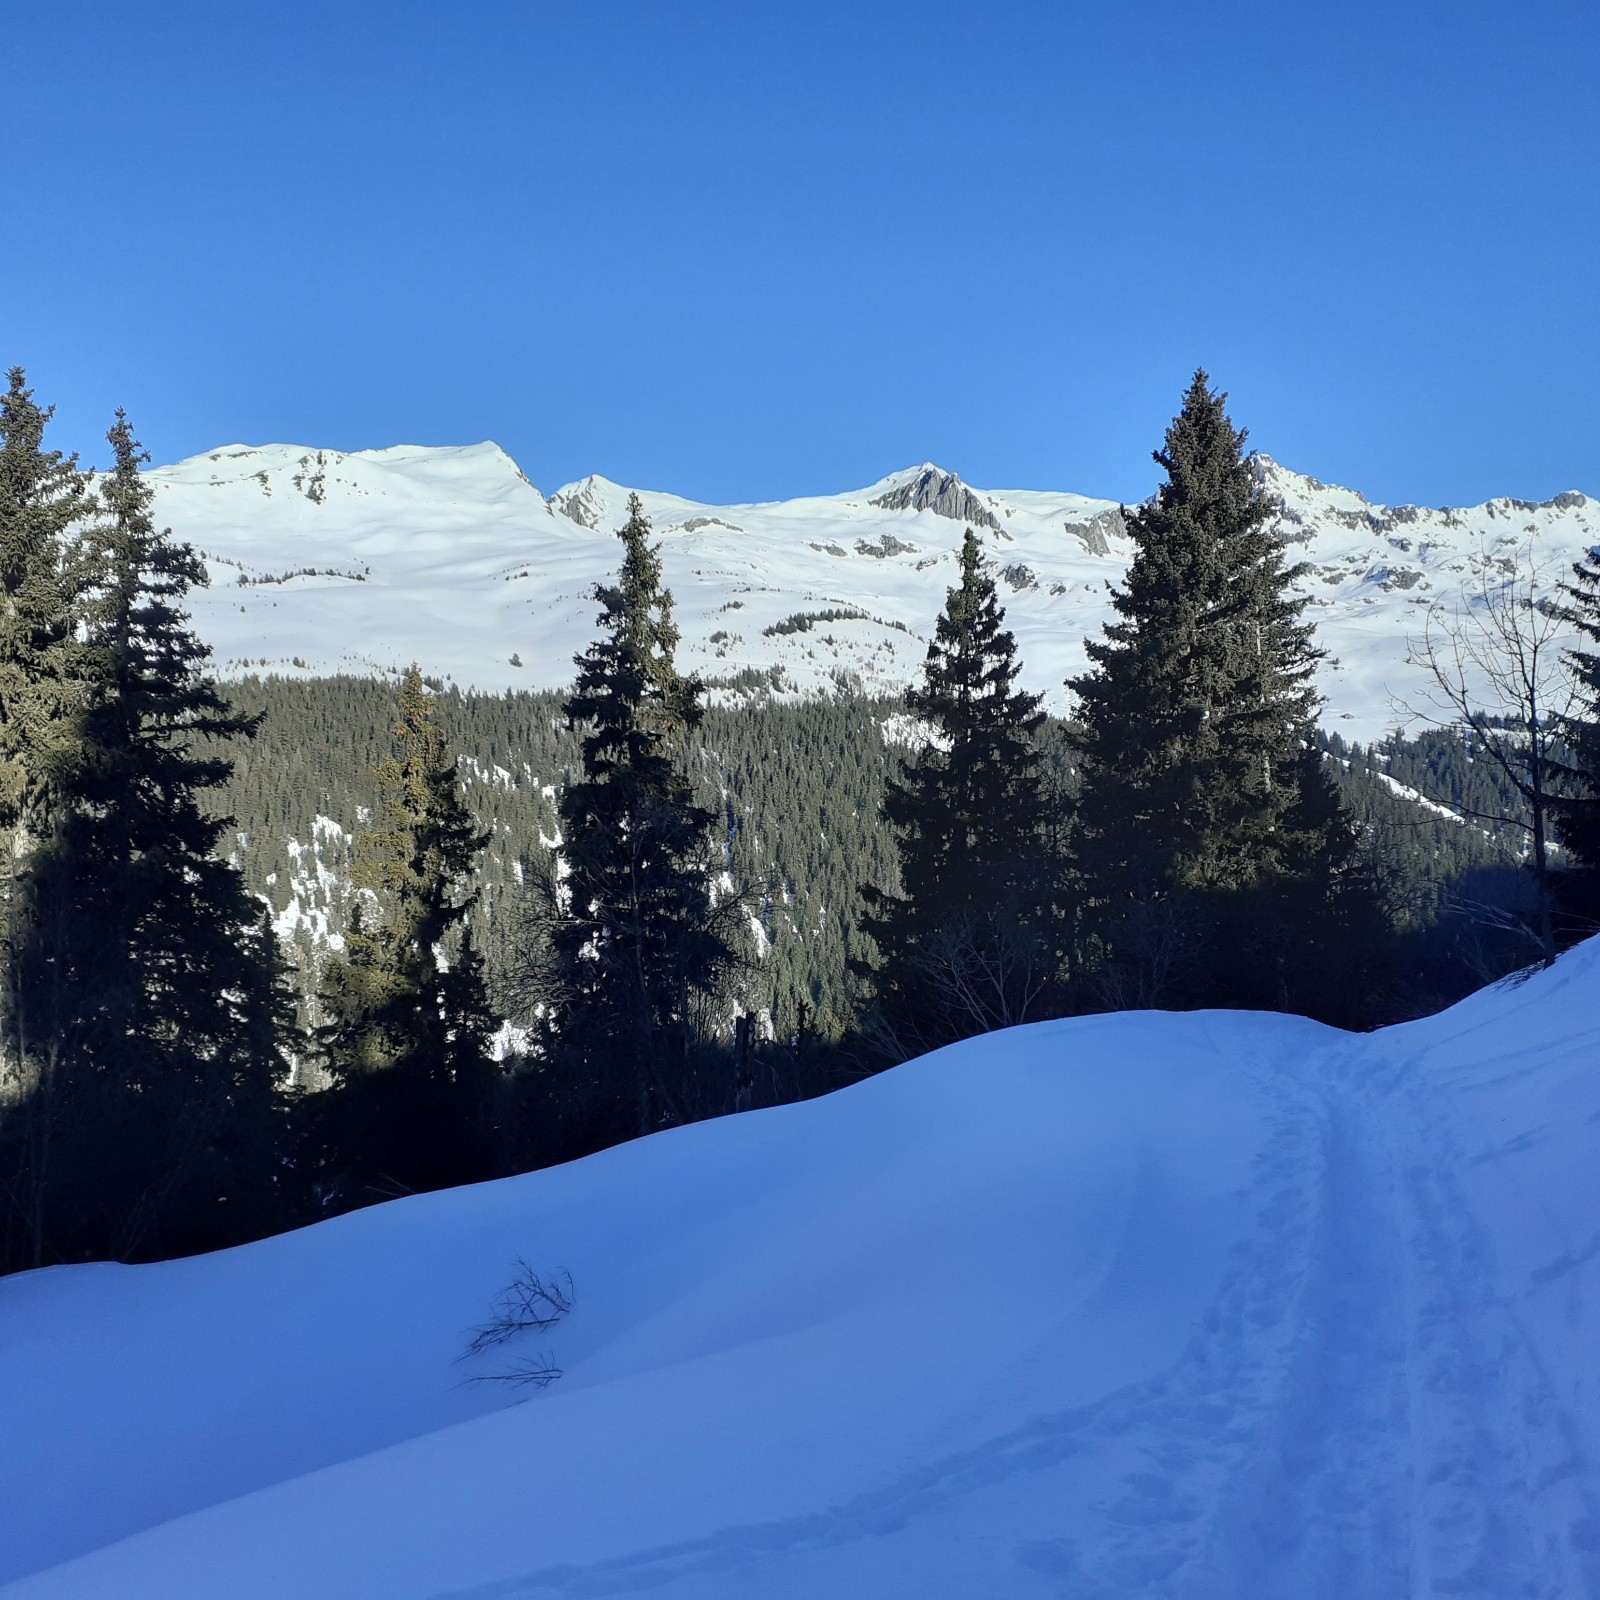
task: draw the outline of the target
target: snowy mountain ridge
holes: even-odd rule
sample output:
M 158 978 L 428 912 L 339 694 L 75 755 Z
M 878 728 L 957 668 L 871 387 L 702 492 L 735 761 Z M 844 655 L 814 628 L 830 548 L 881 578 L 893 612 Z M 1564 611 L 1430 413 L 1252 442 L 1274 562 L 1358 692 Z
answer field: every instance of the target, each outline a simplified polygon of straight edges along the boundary
M 484 690 L 563 687 L 594 628 L 593 584 L 613 571 L 630 489 L 596 474 L 544 496 L 503 450 L 489 442 L 461 447 L 402 446 L 348 454 L 289 445 L 233 445 L 150 472 L 158 518 L 205 554 L 213 587 L 194 596 L 193 615 L 224 672 L 388 672 L 414 659 L 436 675 Z M 979 532 L 996 569 L 1028 684 L 1064 710 L 1063 680 L 1085 666 L 1083 639 L 1097 634 L 1132 551 L 1117 503 L 1064 492 L 980 489 L 927 461 L 853 492 L 721 507 L 655 491 L 638 491 L 659 537 L 683 635 L 682 662 L 711 681 L 805 695 L 845 684 L 892 693 L 918 671 L 967 524 Z M 1329 658 L 1320 672 L 1328 726 L 1367 740 L 1395 725 L 1394 699 L 1415 688 L 1405 651 L 1426 604 L 1457 599 L 1476 574 L 1530 543 L 1556 574 L 1600 540 L 1600 502 L 1573 491 L 1538 504 L 1502 498 L 1471 509 L 1386 507 L 1255 457 L 1264 487 L 1281 503 L 1280 531 L 1307 568 L 1300 581 Z

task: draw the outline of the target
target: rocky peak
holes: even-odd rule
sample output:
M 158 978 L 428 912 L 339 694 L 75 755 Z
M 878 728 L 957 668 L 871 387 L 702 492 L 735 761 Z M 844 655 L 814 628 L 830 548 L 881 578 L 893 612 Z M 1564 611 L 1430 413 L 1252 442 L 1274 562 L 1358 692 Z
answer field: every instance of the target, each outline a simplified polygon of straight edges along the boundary
M 1000 522 L 980 497 L 963 483 L 957 475 L 943 471 L 931 463 L 924 463 L 903 476 L 893 487 L 868 503 L 882 510 L 928 511 L 956 521 L 1000 531 Z
M 592 474 L 582 480 L 567 485 L 556 491 L 549 503 L 553 511 L 592 531 L 599 530 L 607 519 L 609 503 L 615 496 L 618 487 L 601 476 Z

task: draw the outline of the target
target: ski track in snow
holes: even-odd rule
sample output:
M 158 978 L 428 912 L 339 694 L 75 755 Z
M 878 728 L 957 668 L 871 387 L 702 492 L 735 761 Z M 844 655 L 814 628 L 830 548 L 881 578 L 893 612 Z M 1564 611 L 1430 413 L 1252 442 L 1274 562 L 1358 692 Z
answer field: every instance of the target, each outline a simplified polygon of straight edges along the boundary
M 1421 1082 L 1413 1057 L 1391 1057 L 1362 1040 L 1335 1045 L 1297 1070 L 1260 1058 L 1252 1072 L 1274 1109 L 1272 1137 L 1257 1159 L 1252 1198 L 1256 1229 L 1180 1361 L 1168 1372 L 1095 1404 L 1056 1412 L 922 1467 L 872 1492 L 792 1518 L 724 1528 L 707 1537 L 437 1593 L 433 1600 L 512 1600 L 623 1595 L 735 1572 L 758 1594 L 771 1557 L 889 1536 L 953 1501 L 1123 1441 L 1141 1458 L 1098 1509 L 1105 1537 L 1080 1555 L 1070 1540 L 1024 1542 L 1013 1554 L 1062 1600 L 1211 1600 L 1272 1592 L 1307 1600 L 1454 1595 L 1556 1600 L 1600 1591 L 1599 1515 L 1573 1427 L 1492 1273 L 1486 1244 L 1451 1173 L 1465 1158 L 1450 1136 L 1450 1108 Z M 1554 1524 L 1570 1537 L 1533 1532 Z
M 1295 1021 L 1226 1014 L 1081 1019 L 972 1042 L 823 1101 L 647 1140 L 563 1170 L 369 1212 L 271 1244 L 264 1263 L 283 1275 L 303 1248 L 321 1270 L 423 1239 L 442 1252 L 458 1228 L 557 1227 L 572 1205 L 603 1207 L 602 1235 L 650 1213 L 643 1299 L 617 1256 L 608 1292 L 636 1298 L 586 1359 L 632 1338 L 622 1365 L 571 1392 L 572 1412 L 516 1408 L 440 1429 L 440 1415 L 395 1449 L 349 1448 L 165 1521 L 16 1584 L 21 1596 L 216 1594 L 219 1569 L 250 1574 L 239 1592 L 526 1600 L 658 1592 L 669 1600 L 985 1594 L 1065 1600 L 1422 1600 L 1561 1600 L 1600 1592 L 1600 1515 L 1594 1477 L 1593 1322 L 1583 1274 L 1600 1253 L 1587 1144 L 1600 1117 L 1600 1030 L 1589 1021 L 1600 965 L 1598 941 L 1520 987 L 1503 985 L 1441 1017 L 1357 1037 Z M 862 1235 L 867 1282 L 937 1235 L 927 1260 L 959 1274 L 1003 1243 L 995 1228 L 1052 1231 L 1055 1206 L 1090 1249 L 1010 1257 L 979 1295 L 1056 1258 L 1064 1276 L 1054 1289 L 960 1323 L 977 1341 L 972 1381 L 926 1397 L 959 1341 L 911 1346 L 921 1399 L 876 1395 L 928 1301 L 899 1297 L 895 1321 L 866 1320 L 881 1347 L 785 1345 L 772 1365 L 716 1364 L 781 1332 L 760 1274 L 735 1293 L 723 1275 L 770 1238 L 783 1284 L 840 1283 L 841 1217 Z M 1084 1338 L 1136 1337 L 1153 1321 L 1172 1332 L 1069 1383 L 1061 1375 L 1096 1355 Z M 570 1488 L 542 1453 L 589 1435 L 601 1454 Z M 565 1508 L 525 1532 L 505 1474 Z M 674 1242 L 749 1213 L 726 1258 Z M 851 1408 L 795 1429 L 794 1412 L 831 1399 L 818 1381 L 854 1396 Z M 1023 1120 L 995 1107 L 988 1072 L 1005 1062 Z M 791 1472 L 745 1416 L 764 1418 L 802 1459 Z M 613 1452 L 638 1449 L 644 1462 L 608 1501 Z M 1187 1301 L 1181 1252 L 1210 1238 L 1212 1249 Z M 380 1528 L 410 1516 L 384 1566 L 366 1567 Z M 718 1418 L 675 1458 L 660 1430 Z M 1197 1233 L 1172 1212 L 1175 1195 L 1209 1206 Z M 648 1476 L 667 1462 L 685 1472 L 686 1498 Z M 93 1285 L 63 1268 L 32 1287 Z M 957 1232 L 971 1205 L 983 1210 L 973 1239 Z M 869 1437 L 881 1423 L 895 1442 L 875 1455 Z M 1055 1188 L 1058 1158 L 1085 1171 Z M 218 1258 L 237 1277 L 249 1250 Z M 306 1302 L 325 1324 L 337 1302 Z M 139 1271 L 103 1281 L 136 1289 Z

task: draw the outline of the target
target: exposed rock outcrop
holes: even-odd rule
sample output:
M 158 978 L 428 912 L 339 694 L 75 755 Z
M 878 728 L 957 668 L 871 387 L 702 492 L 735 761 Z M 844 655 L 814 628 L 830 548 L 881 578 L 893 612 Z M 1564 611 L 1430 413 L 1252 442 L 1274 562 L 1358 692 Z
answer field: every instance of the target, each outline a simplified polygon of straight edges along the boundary
M 556 512 L 583 527 L 592 530 L 599 528 L 603 513 L 597 478 L 591 476 L 574 486 L 558 491 L 549 503 Z
M 745 532 L 740 526 L 716 516 L 697 516 L 680 523 L 672 524 L 660 531 L 664 533 L 673 532 L 694 533 L 709 527 L 716 527 L 737 533 Z
M 911 543 L 901 540 L 892 534 L 882 534 L 875 540 L 858 539 L 854 545 L 858 554 L 881 559 L 902 554 L 915 553 L 918 547 Z
M 1078 539 L 1089 553 L 1099 556 L 1110 554 L 1110 539 L 1122 537 L 1126 530 L 1125 522 L 1119 509 L 1111 508 L 1098 513 L 1086 521 L 1064 523 L 1066 531 Z
M 950 519 L 1002 531 L 998 520 L 982 499 L 963 483 L 957 476 L 928 465 L 893 489 L 869 502 L 874 507 L 886 510 L 926 510 Z

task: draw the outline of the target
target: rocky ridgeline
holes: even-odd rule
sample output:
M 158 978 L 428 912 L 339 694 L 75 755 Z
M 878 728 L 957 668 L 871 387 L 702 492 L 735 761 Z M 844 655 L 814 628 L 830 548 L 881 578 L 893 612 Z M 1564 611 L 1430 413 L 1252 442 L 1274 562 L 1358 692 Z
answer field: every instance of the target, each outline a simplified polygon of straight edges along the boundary
M 288 445 L 228 447 L 151 473 L 159 516 L 206 554 L 214 586 L 194 599 L 195 621 L 224 673 L 383 674 L 415 660 L 436 680 L 488 690 L 563 687 L 595 627 L 594 585 L 611 573 L 631 489 L 595 474 L 543 496 L 497 445 L 342 453 Z M 1008 590 L 1008 623 L 1018 639 L 1026 685 L 1065 711 L 1064 680 L 1086 666 L 1083 644 L 1110 618 L 1109 599 L 1132 551 L 1121 505 L 1065 492 L 973 489 L 955 473 L 927 461 L 862 489 L 801 499 L 717 507 L 649 489 L 637 491 L 657 533 L 682 635 L 681 658 L 721 695 L 808 696 L 848 683 L 875 693 L 899 693 L 921 668 L 928 631 L 945 598 L 964 526 L 979 531 Z M 1470 509 L 1386 506 L 1255 456 L 1261 485 L 1274 498 L 1328 657 L 1318 675 L 1330 723 L 1354 738 L 1375 738 L 1393 727 L 1395 703 L 1417 687 L 1406 657 L 1426 605 L 1457 602 L 1483 573 L 1503 573 L 1532 553 L 1556 578 L 1600 537 L 1600 502 L 1573 491 L 1539 502 L 1500 498 Z M 794 617 L 829 616 L 826 630 L 793 626 Z

